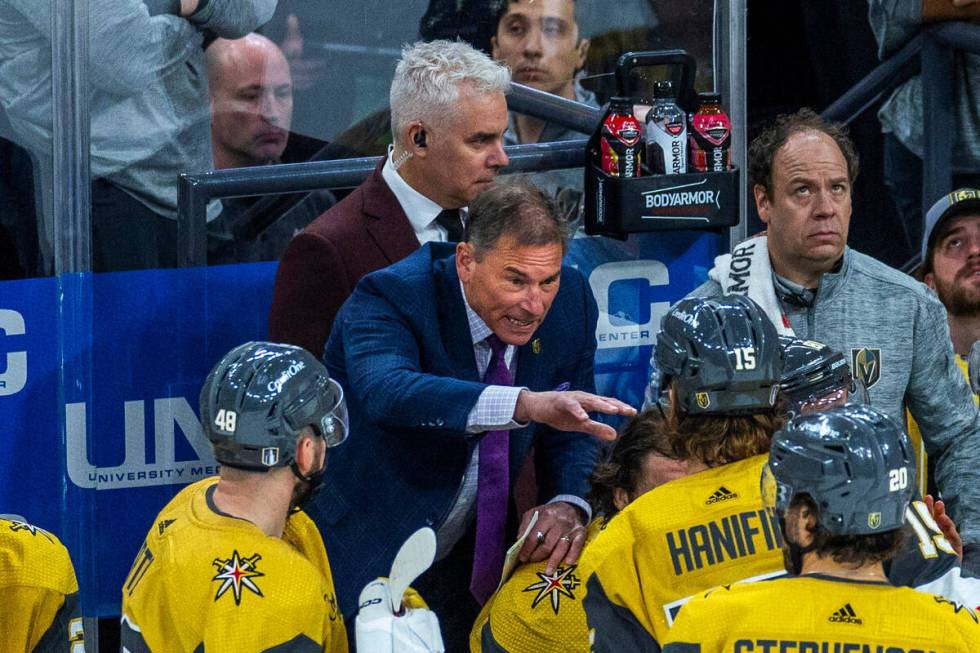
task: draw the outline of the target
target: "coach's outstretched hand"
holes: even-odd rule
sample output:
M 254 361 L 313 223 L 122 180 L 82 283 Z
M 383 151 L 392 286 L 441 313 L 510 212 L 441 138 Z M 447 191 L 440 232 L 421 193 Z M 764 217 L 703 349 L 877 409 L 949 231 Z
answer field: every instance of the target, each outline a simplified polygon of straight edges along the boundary
M 637 411 L 631 406 L 615 398 L 601 396 L 581 391 L 563 391 L 535 392 L 524 390 L 519 395 L 514 415 L 515 420 L 522 422 L 533 422 L 542 423 L 562 431 L 579 431 L 588 433 L 602 440 L 610 441 L 616 439 L 616 432 L 613 427 L 592 420 L 588 415 L 589 411 L 599 412 L 612 415 L 634 416 Z

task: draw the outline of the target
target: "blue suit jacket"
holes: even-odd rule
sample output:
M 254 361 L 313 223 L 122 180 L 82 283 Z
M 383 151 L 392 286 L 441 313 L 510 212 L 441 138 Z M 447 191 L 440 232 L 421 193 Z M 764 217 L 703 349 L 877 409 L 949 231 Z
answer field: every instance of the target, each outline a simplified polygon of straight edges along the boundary
M 387 573 L 401 543 L 416 529 L 429 525 L 437 529 L 449 512 L 473 449 L 482 435 L 465 433 L 467 417 L 485 386 L 478 375 L 464 303 L 455 267 L 454 244 L 429 244 L 402 261 L 364 277 L 339 313 L 323 356 L 332 376 L 345 388 L 352 434 L 343 445 L 329 451 L 325 486 L 307 509 L 323 534 L 340 603 L 345 617 L 352 618 L 360 591 L 367 582 Z M 567 381 L 573 388 L 594 392 L 593 368 L 597 309 L 588 286 L 579 271 L 564 266 L 558 292 L 546 318 L 527 345 L 518 348 L 516 384 L 537 391 L 551 390 Z M 542 503 L 562 493 L 584 496 L 597 453 L 597 442 L 588 434 L 560 432 L 540 424 L 511 431 L 509 455 L 512 484 L 533 443 L 536 448 L 536 474 Z

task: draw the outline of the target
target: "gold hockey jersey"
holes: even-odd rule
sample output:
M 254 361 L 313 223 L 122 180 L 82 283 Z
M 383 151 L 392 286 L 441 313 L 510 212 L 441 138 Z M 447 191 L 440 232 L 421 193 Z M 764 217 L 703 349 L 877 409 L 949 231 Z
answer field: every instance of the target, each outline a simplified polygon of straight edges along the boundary
M 676 613 L 686 601 L 715 586 L 741 580 L 758 580 L 784 574 L 779 527 L 772 513 L 763 508 L 760 490 L 760 474 L 768 456 L 763 455 L 703 471 L 662 485 L 636 499 L 611 521 L 584 553 L 579 566 L 586 590 L 583 601 L 593 651 L 611 652 L 656 650 L 654 642 L 663 642 Z M 590 650 L 587 641 L 578 650 Z
M 910 411 L 906 410 L 907 427 L 907 431 L 917 455 L 917 471 L 918 489 L 923 496 L 927 493 L 928 485 L 928 458 L 922 438 L 921 432 Z M 954 355 L 955 362 L 969 382 L 968 361 L 959 355 Z M 975 402 L 978 402 L 978 397 L 974 395 Z
M 470 653 L 521 653 L 527 651 L 538 653 L 562 653 L 580 647 L 587 637 L 587 629 L 584 611 L 581 604 L 582 580 L 577 565 L 558 567 L 552 575 L 545 574 L 546 561 L 521 564 L 484 606 L 470 634 Z M 586 548 L 605 525 L 604 517 L 597 517 L 589 526 Z
M 320 533 L 306 514 L 298 511 L 289 516 L 282 538 L 270 537 L 250 522 L 221 513 L 211 499 L 218 478 L 209 478 L 184 488 L 157 516 L 123 586 L 121 642 L 131 653 L 204 650 L 208 653 L 248 651 L 306 652 L 323 651 L 344 653 L 349 649 L 343 619 L 338 607 L 329 564 Z
M 0 518 L 0 650 L 9 652 L 32 651 L 43 653 L 51 651 L 84 653 L 84 639 L 78 601 L 78 586 L 73 566 L 67 550 L 54 535 L 34 525 L 11 518 Z
M 795 653 L 975 653 L 980 650 L 980 626 L 975 612 L 940 597 L 883 583 L 845 580 L 821 575 L 810 575 L 793 578 L 784 578 L 762 583 L 741 583 L 716 589 L 687 603 L 681 610 L 665 642 L 664 653 L 752 653 L 788 651 Z

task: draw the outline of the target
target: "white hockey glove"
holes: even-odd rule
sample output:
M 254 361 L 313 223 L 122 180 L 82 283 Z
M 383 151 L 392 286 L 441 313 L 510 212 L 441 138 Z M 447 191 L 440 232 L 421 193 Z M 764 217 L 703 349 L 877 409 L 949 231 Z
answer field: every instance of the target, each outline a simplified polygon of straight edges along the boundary
M 404 606 L 398 615 L 393 612 L 388 579 L 380 578 L 364 586 L 359 599 L 359 611 L 355 623 L 357 650 L 373 653 L 445 653 L 437 616 L 425 604 L 414 590 L 408 588 L 400 602 Z

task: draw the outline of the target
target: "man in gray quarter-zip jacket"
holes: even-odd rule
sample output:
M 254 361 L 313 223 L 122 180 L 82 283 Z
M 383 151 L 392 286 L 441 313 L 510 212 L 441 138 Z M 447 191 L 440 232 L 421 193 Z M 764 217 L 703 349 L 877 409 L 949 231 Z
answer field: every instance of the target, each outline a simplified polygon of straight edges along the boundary
M 749 150 L 749 177 L 759 214 L 768 227 L 766 236 L 754 238 L 736 246 L 732 255 L 719 256 L 707 282 L 693 291 L 691 297 L 741 293 L 757 299 L 781 332 L 818 340 L 848 356 L 854 376 L 868 387 L 871 404 L 901 421 L 904 403 L 920 426 L 928 455 L 936 460 L 936 482 L 968 546 L 963 566 L 976 572 L 980 566 L 980 415 L 961 371 L 955 364 L 945 309 L 932 292 L 912 278 L 846 246 L 851 209 L 851 189 L 857 173 L 857 154 L 843 127 L 827 123 L 806 108 L 795 114 L 781 117 L 753 141 Z

